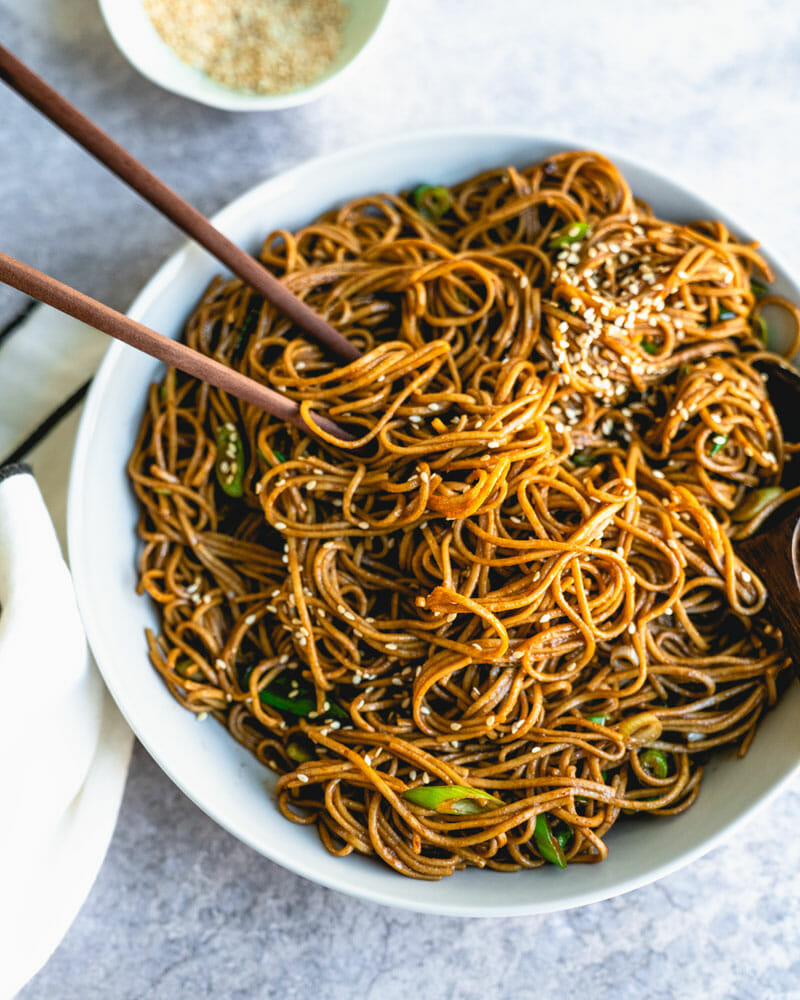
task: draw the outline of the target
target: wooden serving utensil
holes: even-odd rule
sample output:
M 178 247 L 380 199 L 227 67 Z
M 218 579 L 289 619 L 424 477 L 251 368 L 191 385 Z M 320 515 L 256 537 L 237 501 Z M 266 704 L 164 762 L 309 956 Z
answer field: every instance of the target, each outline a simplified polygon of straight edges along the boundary
M 173 367 L 193 376 L 306 431 L 313 430 L 314 425 L 344 442 L 356 440 L 353 435 L 325 415 L 311 414 L 311 427 L 302 417 L 299 406 L 294 400 L 199 352 L 185 344 L 160 334 L 67 285 L 5 254 L 0 252 L 0 281 L 5 283 Z
M 770 609 L 781 628 L 787 649 L 791 656 L 798 676 L 800 679 L 800 497 L 787 507 L 779 509 L 783 516 L 774 523 L 769 518 L 764 529 L 753 536 L 733 543 L 736 552 L 759 576 L 767 590 L 770 601 Z M 800 375 L 787 366 L 765 359 L 755 365 L 768 376 L 771 401 L 782 427 L 796 422 L 800 411 Z M 797 479 L 800 471 L 789 466 L 790 475 Z M 791 487 L 796 485 L 791 481 L 783 485 Z

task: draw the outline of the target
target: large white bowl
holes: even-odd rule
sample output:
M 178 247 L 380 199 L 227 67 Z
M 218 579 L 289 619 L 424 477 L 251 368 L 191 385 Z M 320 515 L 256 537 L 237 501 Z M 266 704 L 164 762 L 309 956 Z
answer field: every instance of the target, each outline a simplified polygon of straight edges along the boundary
M 276 110 L 308 102 L 322 95 L 354 62 L 374 36 L 383 20 L 390 0 L 346 0 L 350 13 L 342 31 L 342 45 L 332 63 L 318 79 L 308 84 L 280 94 L 254 94 L 233 90 L 218 83 L 199 70 L 182 61 L 158 34 L 143 6 L 142 0 L 99 0 L 100 9 L 112 38 L 125 57 L 141 74 L 165 89 L 208 105 L 232 111 L 257 111 Z
M 370 900 L 426 912 L 470 916 L 495 916 L 539 913 L 586 904 L 636 888 L 681 867 L 712 848 L 789 779 L 800 763 L 800 689 L 794 683 L 776 710 L 767 715 L 745 760 L 719 756 L 709 765 L 698 803 L 678 818 L 622 822 L 609 834 L 610 857 L 603 864 L 505 874 L 469 869 L 439 883 L 411 882 L 373 860 L 357 857 L 336 860 L 323 849 L 313 829 L 294 825 L 279 816 L 270 793 L 275 778 L 212 720 L 200 724 L 174 701 L 146 658 L 144 627 L 157 625 L 149 600 L 136 596 L 137 509 L 125 475 L 125 464 L 143 412 L 146 386 L 161 373 L 156 361 L 114 342 L 98 372 L 85 405 L 72 465 L 68 517 L 69 551 L 77 595 L 91 646 L 109 689 L 140 740 L 175 783 L 218 823 L 265 856 L 314 881 Z M 496 164 L 526 164 L 569 146 L 514 129 L 474 129 L 393 139 L 314 160 L 254 188 L 220 213 L 214 221 L 228 236 L 254 252 L 270 229 L 296 227 L 345 199 L 368 192 L 397 190 L 423 181 L 450 183 Z M 131 306 L 131 316 L 174 338 L 219 264 L 194 245 L 186 245 L 157 272 Z M 636 192 L 667 219 L 721 218 L 743 237 L 747 232 L 720 210 L 645 167 L 611 153 Z M 771 254 L 778 291 L 800 301 L 800 289 Z

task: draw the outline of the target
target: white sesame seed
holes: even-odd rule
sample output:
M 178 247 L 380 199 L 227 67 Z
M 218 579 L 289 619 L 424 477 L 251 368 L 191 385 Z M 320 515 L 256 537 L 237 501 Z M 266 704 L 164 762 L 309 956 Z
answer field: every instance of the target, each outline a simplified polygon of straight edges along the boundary
M 196 721 L 201 722 L 205 721 L 208 717 L 208 712 L 202 711 L 196 715 Z
M 456 731 L 460 731 L 462 727 L 461 723 L 455 722 L 451 722 L 450 725 L 451 730 Z
M 298 773 L 297 776 L 298 781 L 302 783 L 307 783 L 309 780 L 308 776 L 302 773 Z

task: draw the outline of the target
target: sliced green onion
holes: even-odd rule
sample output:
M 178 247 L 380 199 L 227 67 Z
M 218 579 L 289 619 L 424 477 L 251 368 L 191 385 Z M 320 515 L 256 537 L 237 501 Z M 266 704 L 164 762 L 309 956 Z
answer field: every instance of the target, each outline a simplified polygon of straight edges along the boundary
M 286 675 L 282 675 L 274 680 L 265 688 L 258 693 L 261 701 L 273 707 L 300 717 L 321 718 L 337 717 L 341 719 L 348 718 L 347 714 L 337 703 L 330 703 L 330 707 L 322 712 L 317 712 L 317 702 L 313 687 L 306 683 L 291 687 L 290 682 Z
M 555 837 L 562 850 L 565 849 L 572 836 L 572 830 L 569 828 L 559 829 L 555 835 Z
M 644 351 L 650 355 L 654 355 L 658 352 L 659 348 L 658 344 L 648 339 L 643 339 L 641 342 L 641 346 Z
M 659 738 L 662 731 L 662 724 L 658 717 L 652 712 L 641 712 L 626 718 L 617 727 L 619 734 L 628 738 L 635 736 L 637 743 L 646 744 Z
M 287 461 L 286 456 L 281 452 L 276 449 L 272 449 L 272 453 L 279 463 L 283 463 Z M 269 463 L 271 461 L 263 450 L 259 448 L 258 451 L 259 454 L 264 461 Z
M 641 756 L 640 761 L 643 767 L 649 771 L 657 778 L 662 779 L 668 777 L 669 768 L 667 758 L 665 754 L 659 750 L 655 749 L 649 749 Z
M 710 452 L 711 456 L 715 455 L 724 448 L 730 437 L 726 434 L 714 434 L 711 439 L 713 443 Z
M 751 279 L 750 286 L 752 292 L 756 298 L 761 298 L 770 293 L 770 287 L 755 279 Z
M 600 725 L 605 725 L 607 720 L 608 716 L 604 714 L 594 715 L 585 716 L 586 720 L 594 723 Z
M 295 742 L 290 742 L 285 749 L 288 757 L 298 763 L 303 763 L 313 759 L 311 754 L 306 751 L 301 745 Z
M 731 515 L 733 522 L 746 522 L 757 516 L 761 511 L 784 493 L 784 489 L 777 486 L 760 488 L 749 492 Z
M 581 451 L 579 452 L 575 452 L 571 457 L 574 464 L 578 466 L 585 467 L 591 466 L 595 462 L 596 458 L 594 454 L 590 451 Z
M 541 813 L 537 815 L 534 831 L 534 841 L 539 852 L 545 860 L 563 869 L 566 868 L 567 863 L 562 845 L 553 835 L 550 830 L 546 813 Z
M 402 792 L 402 798 L 414 804 L 446 814 L 475 814 L 499 807 L 504 804 L 502 800 L 481 789 L 458 785 L 421 785 Z
M 416 187 L 411 194 L 415 206 L 422 215 L 432 221 L 438 221 L 452 208 L 452 194 L 446 187 L 423 184 Z
M 585 222 L 572 222 L 551 234 L 548 244 L 549 249 L 563 248 L 581 240 L 585 237 L 590 230 L 590 225 Z
M 241 435 L 233 423 L 225 422 L 218 428 L 216 438 L 217 453 L 216 464 L 216 475 L 220 486 L 227 495 L 234 497 L 241 497 L 243 493 L 244 461 L 244 451 Z
M 161 495 L 172 495 L 172 489 L 164 487 L 157 487 L 152 491 Z
M 256 329 L 261 309 L 261 304 L 254 306 L 249 306 L 246 313 L 243 321 L 238 331 L 238 335 L 233 348 L 233 355 L 236 356 L 243 343 Z

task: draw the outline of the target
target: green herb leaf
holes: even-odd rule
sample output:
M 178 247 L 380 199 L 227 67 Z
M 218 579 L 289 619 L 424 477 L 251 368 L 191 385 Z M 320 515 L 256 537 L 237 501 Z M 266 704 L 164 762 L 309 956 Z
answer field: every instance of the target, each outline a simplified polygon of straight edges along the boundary
M 480 813 L 504 805 L 502 800 L 481 789 L 458 785 L 421 785 L 402 792 L 402 798 L 417 805 L 448 815 Z
M 586 720 L 594 723 L 600 725 L 605 725 L 607 720 L 608 716 L 604 714 L 596 715 L 585 716 Z
M 172 489 L 164 487 L 155 487 L 153 490 L 154 493 L 162 495 L 172 495 Z
M 440 220 L 452 207 L 452 194 L 446 187 L 421 184 L 412 191 L 412 199 L 415 206 L 422 216 L 435 222 Z
M 750 286 L 752 292 L 756 298 L 762 298 L 770 293 L 770 287 L 755 279 L 751 279 Z
M 546 813 L 541 813 L 537 815 L 534 831 L 534 841 L 539 852 L 545 860 L 563 869 L 567 866 L 566 858 L 562 844 L 551 833 Z
M 728 434 L 714 434 L 711 439 L 713 443 L 710 452 L 711 456 L 714 456 L 725 447 L 729 439 Z
M 244 450 L 241 436 L 234 424 L 227 422 L 218 427 L 216 438 L 217 453 L 216 462 L 216 472 L 218 483 L 225 493 L 233 497 L 241 497 L 243 493 L 244 462 Z
M 654 355 L 658 353 L 659 348 L 658 344 L 648 339 L 641 340 L 641 346 L 644 351 L 650 355 Z
M 649 749 L 641 756 L 640 761 L 643 767 L 652 773 L 656 778 L 667 778 L 669 771 L 668 761 L 665 754 L 659 750 L 655 749 Z
M 575 452 L 571 457 L 573 463 L 580 467 L 587 467 L 593 465 L 596 459 L 595 455 L 590 451 L 583 451 L 579 452 Z
M 589 233 L 591 226 L 586 222 L 572 222 L 551 234 L 548 244 L 549 249 L 556 249 L 568 246 L 583 239 Z
M 783 488 L 777 486 L 760 488 L 749 492 L 731 515 L 733 522 L 746 522 L 758 515 L 762 510 L 786 492 Z

